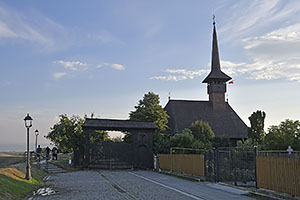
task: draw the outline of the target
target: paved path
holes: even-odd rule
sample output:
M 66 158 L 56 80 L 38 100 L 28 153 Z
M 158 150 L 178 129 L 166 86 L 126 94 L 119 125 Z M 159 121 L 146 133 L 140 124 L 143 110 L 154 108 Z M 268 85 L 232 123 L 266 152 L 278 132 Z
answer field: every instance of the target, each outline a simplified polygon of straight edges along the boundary
M 82 171 L 56 174 L 52 176 L 47 180 L 46 185 L 56 191 L 56 194 L 47 196 L 34 196 L 33 199 L 45 200 L 52 199 L 102 199 L 109 199 L 116 200 L 120 199 L 145 200 L 166 199 L 179 200 L 183 199 L 190 200 L 203 200 L 224 199 L 250 200 L 251 198 L 244 196 L 245 192 L 240 190 L 225 186 L 203 182 L 193 182 L 149 171 L 108 171 L 101 170 L 97 171 Z
M 40 162 L 39 163 L 35 162 L 33 164 L 40 167 L 41 168 L 46 171 L 50 173 L 63 173 L 67 172 L 63 169 L 49 162 L 47 164 L 45 160 L 44 160 Z

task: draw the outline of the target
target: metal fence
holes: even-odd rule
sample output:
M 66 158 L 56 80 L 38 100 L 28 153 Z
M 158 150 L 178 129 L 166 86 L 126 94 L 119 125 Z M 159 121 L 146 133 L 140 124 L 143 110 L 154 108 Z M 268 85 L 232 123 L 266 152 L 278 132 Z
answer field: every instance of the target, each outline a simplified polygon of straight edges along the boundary
M 191 154 L 183 149 L 177 148 L 176 154 L 171 150 L 171 154 L 158 154 L 160 168 L 171 171 L 205 177 L 206 181 L 219 182 L 224 182 L 236 185 L 250 185 L 259 188 L 263 188 L 285 193 L 300 197 L 300 152 L 294 152 L 290 154 L 286 151 L 259 151 L 255 148 L 250 147 L 250 148 L 227 147 L 225 148 L 218 148 L 207 151 L 203 154 L 200 150 L 201 154 Z
M 255 150 L 252 148 L 243 148 L 231 147 L 229 148 L 218 148 L 216 151 L 217 155 L 216 156 L 217 161 L 216 165 L 217 171 L 217 182 L 223 182 L 232 183 L 236 185 L 246 184 L 255 185 Z
M 163 169 L 175 172 L 183 173 L 205 177 L 206 181 L 219 182 L 224 182 L 234 184 L 236 185 L 247 184 L 255 185 L 255 151 L 251 148 L 219 148 L 207 151 L 199 149 L 175 148 L 174 147 L 170 149 L 171 154 L 158 154 L 160 168 Z
M 256 164 L 255 163 L 256 149 L 250 148 L 227 147 L 223 147 L 207 151 L 205 154 L 205 168 L 206 180 L 211 181 L 220 182 L 224 182 L 236 185 L 255 185 L 255 168 Z

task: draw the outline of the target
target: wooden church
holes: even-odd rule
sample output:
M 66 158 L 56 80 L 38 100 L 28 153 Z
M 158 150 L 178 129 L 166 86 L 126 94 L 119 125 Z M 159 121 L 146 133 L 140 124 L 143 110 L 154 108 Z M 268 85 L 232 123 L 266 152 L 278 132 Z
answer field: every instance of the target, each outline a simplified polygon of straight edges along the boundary
M 170 117 L 167 125 L 170 127 L 170 134 L 180 133 L 185 128 L 189 128 L 194 121 L 201 120 L 209 123 L 216 137 L 226 137 L 230 138 L 231 143 L 234 147 L 237 141 L 247 137 L 248 133 L 248 129 L 247 126 L 237 114 L 225 99 L 226 87 L 226 83 L 233 78 L 221 71 L 216 30 L 215 22 L 213 22 L 213 33 L 212 52 L 211 71 L 202 83 L 207 83 L 207 92 L 209 96 L 209 101 L 181 100 L 176 100 L 170 99 L 164 109 Z

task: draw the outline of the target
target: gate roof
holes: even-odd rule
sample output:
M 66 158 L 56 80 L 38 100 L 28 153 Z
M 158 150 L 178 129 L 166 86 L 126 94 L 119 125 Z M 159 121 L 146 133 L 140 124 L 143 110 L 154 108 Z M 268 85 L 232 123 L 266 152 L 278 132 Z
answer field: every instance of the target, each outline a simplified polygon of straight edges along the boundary
M 103 130 L 120 131 L 140 130 L 151 130 L 153 131 L 157 129 L 157 127 L 154 123 L 150 122 L 143 122 L 127 120 L 106 119 L 99 119 L 95 118 L 91 119 L 92 118 L 86 118 L 86 119 L 82 126 L 85 129 Z

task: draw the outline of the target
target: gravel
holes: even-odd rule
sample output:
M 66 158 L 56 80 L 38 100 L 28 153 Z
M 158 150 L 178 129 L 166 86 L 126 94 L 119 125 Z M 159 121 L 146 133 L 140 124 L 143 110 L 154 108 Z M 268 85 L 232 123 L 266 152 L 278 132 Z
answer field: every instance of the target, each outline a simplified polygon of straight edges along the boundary
M 174 191 L 153 183 L 145 180 L 136 176 L 135 176 L 128 172 L 108 171 L 101 171 L 100 173 L 104 175 L 105 177 L 109 178 L 112 183 L 116 184 L 126 192 L 132 195 L 134 199 L 149 200 L 160 199 L 162 200 L 167 199 L 185 200 L 194 199 Z
M 50 177 L 46 183 L 46 186 L 51 188 L 57 192 L 53 195 L 45 196 L 35 196 L 31 199 L 37 200 L 41 199 L 46 200 L 54 200 L 58 199 L 63 200 L 90 200 L 99 199 L 108 200 L 106 199 L 118 200 L 125 199 L 122 195 L 112 188 L 111 185 L 107 184 L 106 180 L 101 177 L 98 172 L 94 171 L 77 171 L 79 172 L 63 173 L 57 174 Z
M 100 170 L 98 171 L 82 171 L 66 173 L 62 173 L 51 176 L 46 182 L 45 188 L 50 188 L 55 191 L 55 193 L 51 192 L 51 195 L 42 196 L 37 194 L 30 199 L 40 200 L 49 199 L 67 199 L 77 200 L 102 199 L 106 199 L 117 200 L 121 199 L 156 200 L 188 200 L 192 199 L 196 200 L 229 199 L 248 200 L 252 198 L 240 195 L 244 192 L 236 190 L 233 190 L 229 187 L 219 187 L 219 186 L 204 182 L 194 182 L 150 171 L 110 171 Z M 50 191 L 50 189 L 45 189 L 45 191 Z

